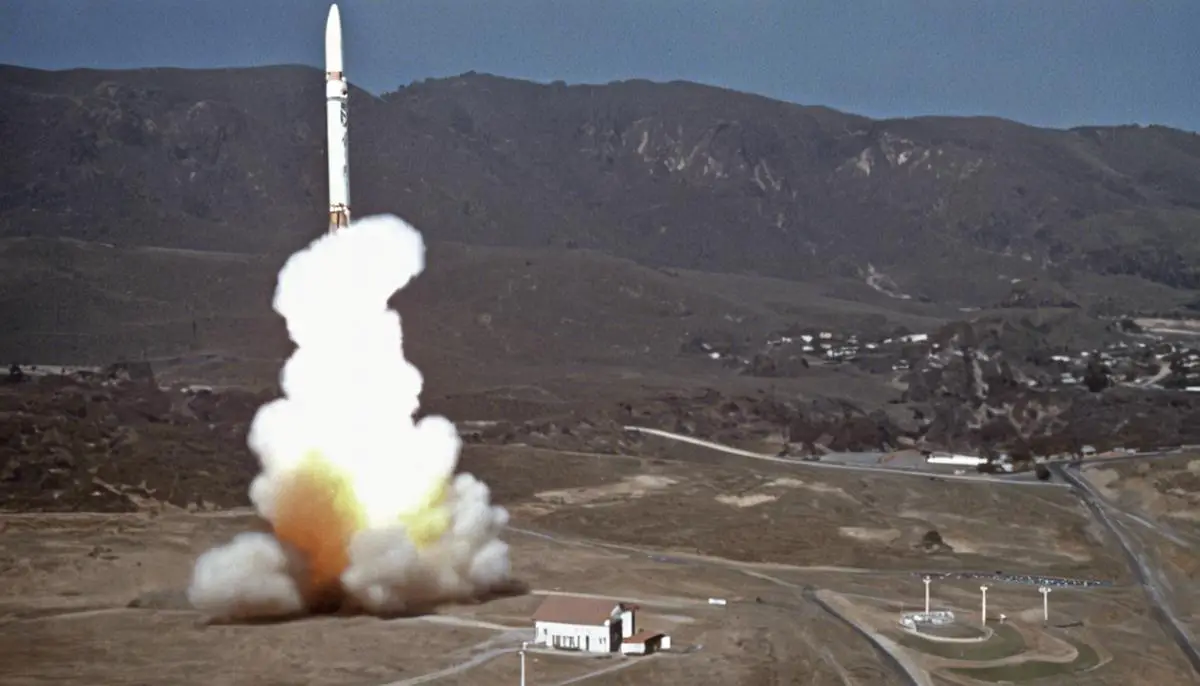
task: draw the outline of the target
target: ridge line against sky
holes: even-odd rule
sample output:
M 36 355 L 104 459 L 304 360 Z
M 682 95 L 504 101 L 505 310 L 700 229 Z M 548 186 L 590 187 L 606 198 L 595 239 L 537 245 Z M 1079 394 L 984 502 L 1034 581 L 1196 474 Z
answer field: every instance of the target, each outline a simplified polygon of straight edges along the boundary
M 426 78 L 452 76 L 472 71 L 541 82 L 598 83 L 640 78 L 656 81 L 686 80 L 879 118 L 931 115 L 986 115 L 1057 128 L 1094 124 L 1159 124 L 1200 132 L 1200 61 L 1194 57 L 1200 29 L 1200 0 L 690 0 L 340 0 L 349 78 L 356 85 L 377 94 Z M 8 29 L 0 47 L 0 62 L 44 69 L 255 66 L 293 63 L 321 67 L 326 0 L 0 0 L 0 25 Z

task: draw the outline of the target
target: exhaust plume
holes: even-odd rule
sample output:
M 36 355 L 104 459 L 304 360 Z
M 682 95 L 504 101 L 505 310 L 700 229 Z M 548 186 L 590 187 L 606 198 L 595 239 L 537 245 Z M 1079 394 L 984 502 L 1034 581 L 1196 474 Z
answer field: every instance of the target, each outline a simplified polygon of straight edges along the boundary
M 403 357 L 400 317 L 387 307 L 387 300 L 423 270 L 425 247 L 418 231 L 393 215 L 358 219 L 348 228 L 323 236 L 292 256 L 280 271 L 273 306 L 285 319 L 296 349 L 281 371 L 283 397 L 261 406 L 251 426 L 247 444 L 260 460 L 261 471 L 250 487 L 250 498 L 260 516 L 270 523 L 273 535 L 246 533 L 198 557 L 187 596 L 194 607 L 219 619 L 273 617 L 350 607 L 377 613 L 396 613 L 486 594 L 509 581 L 508 546 L 497 537 L 509 519 L 505 509 L 491 505 L 489 488 L 469 474 L 453 476 L 462 443 L 454 426 L 447 418 L 430 416 L 414 422 L 423 381 L 420 372 Z

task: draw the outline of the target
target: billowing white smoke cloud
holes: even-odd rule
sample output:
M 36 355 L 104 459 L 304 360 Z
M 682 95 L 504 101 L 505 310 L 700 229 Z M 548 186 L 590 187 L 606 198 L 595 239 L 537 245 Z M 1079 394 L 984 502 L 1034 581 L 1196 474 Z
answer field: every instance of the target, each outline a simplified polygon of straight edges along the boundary
M 350 565 L 341 579 L 348 593 L 370 611 L 380 613 L 395 613 L 440 600 L 469 598 L 483 591 L 497 588 L 508 580 L 510 569 L 507 545 L 496 537 L 509 518 L 505 510 L 488 505 L 488 488 L 469 474 L 459 474 L 454 480 L 450 502 L 452 507 L 451 528 L 439 541 L 422 550 L 416 549 L 402 527 L 367 529 L 355 536 L 350 547 Z
M 265 533 L 249 532 L 237 535 L 229 544 L 207 551 L 197 560 L 188 599 L 196 606 L 224 618 L 235 619 L 290 616 L 300 613 L 306 608 L 295 578 L 296 573 L 287 553 L 275 538 Z
M 330 602 L 331 595 L 373 612 L 389 613 L 482 594 L 509 580 L 508 546 L 497 538 L 509 519 L 506 510 L 491 505 L 488 487 L 468 474 L 453 476 L 462 443 L 453 425 L 442 416 L 413 421 L 423 381 L 420 372 L 403 357 L 400 318 L 386 307 L 388 298 L 424 269 L 424 245 L 419 232 L 394 216 L 367 217 L 332 235 L 323 236 L 290 258 L 279 274 L 273 307 L 284 317 L 297 348 L 280 375 L 284 397 L 262 406 L 254 419 L 248 441 L 263 467 L 249 491 L 256 510 L 273 525 L 274 536 L 244 534 L 198 558 L 188 596 L 195 607 L 217 618 L 281 616 Z

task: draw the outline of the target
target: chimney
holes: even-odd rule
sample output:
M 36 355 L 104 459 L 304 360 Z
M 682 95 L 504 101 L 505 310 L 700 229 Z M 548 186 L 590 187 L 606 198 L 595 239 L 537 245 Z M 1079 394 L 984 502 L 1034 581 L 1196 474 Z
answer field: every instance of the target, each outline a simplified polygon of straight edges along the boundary
M 635 632 L 634 606 L 621 605 L 621 610 L 622 638 L 630 638 Z

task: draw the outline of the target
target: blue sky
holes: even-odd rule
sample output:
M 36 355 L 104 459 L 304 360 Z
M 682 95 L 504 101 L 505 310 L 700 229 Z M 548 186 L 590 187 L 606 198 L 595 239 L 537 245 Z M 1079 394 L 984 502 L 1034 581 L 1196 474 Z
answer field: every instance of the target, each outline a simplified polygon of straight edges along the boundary
M 806 104 L 820 104 L 875 117 L 984 113 L 1057 128 L 1084 124 L 1159 123 L 1200 132 L 1200 0 L 435 0 L 341 0 L 349 78 L 359 86 L 378 93 L 423 78 L 454 75 L 471 70 L 536 80 L 599 83 L 626 78 L 683 79 L 733 88 Z M 321 65 L 323 27 L 329 0 L 0 0 L 0 62 L 45 68 L 173 66 L 200 67 L 292 63 Z

